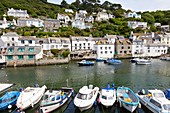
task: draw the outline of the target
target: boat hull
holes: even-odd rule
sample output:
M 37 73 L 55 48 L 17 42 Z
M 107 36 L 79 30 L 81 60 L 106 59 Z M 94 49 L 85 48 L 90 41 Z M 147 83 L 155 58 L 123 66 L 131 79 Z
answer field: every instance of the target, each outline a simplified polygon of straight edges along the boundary
M 40 112 L 43 113 L 48 113 L 53 111 L 64 105 L 71 97 L 73 94 L 74 90 L 70 88 L 70 91 L 69 95 L 66 95 L 68 96 L 59 102 L 55 102 L 50 104 L 44 105 L 40 107 Z
M 18 108 L 22 110 L 26 109 L 30 107 L 34 107 L 34 105 L 38 103 L 41 99 L 45 91 L 46 87 L 47 88 L 45 85 L 40 88 L 35 92 L 33 94 L 31 93 L 27 95 L 24 94 L 24 92 L 21 92 L 21 94 L 17 101 L 17 104 L 16 104 Z M 26 97 L 26 96 L 30 96 L 27 98 Z M 25 97 L 26 99 L 24 99 Z
M 10 99 L 13 98 L 11 101 L 8 101 L 0 104 L 0 110 L 5 110 L 5 109 L 8 109 L 8 107 L 11 105 L 12 106 L 15 105 L 20 94 L 20 92 L 17 91 L 11 91 L 11 92 L 5 94 L 4 96 L 10 97 L 9 96 L 11 96 L 11 95 L 8 94 L 12 94 L 12 97 Z M 2 99 L 3 97 L 1 97 Z M 16 97 L 14 98 L 14 97 Z M 9 98 L 8 99 L 9 99 Z M 5 101 L 5 100 L 4 101 Z
M 93 66 L 95 64 L 93 63 L 87 64 L 85 63 L 78 63 L 79 66 Z

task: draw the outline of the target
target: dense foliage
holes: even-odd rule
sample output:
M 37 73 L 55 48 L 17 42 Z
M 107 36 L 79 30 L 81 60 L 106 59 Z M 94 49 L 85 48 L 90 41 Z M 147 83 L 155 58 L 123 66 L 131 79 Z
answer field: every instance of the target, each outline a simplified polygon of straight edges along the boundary
M 127 9 L 127 11 L 122 8 L 121 4 L 116 4 L 106 1 L 102 4 L 100 4 L 100 0 L 74 0 L 76 1 L 70 4 L 69 4 L 64 0 L 61 3 L 61 5 L 52 4 L 47 2 L 47 0 L 0 0 L 0 19 L 2 19 L 2 15 L 6 12 L 7 12 L 8 8 L 20 9 L 27 10 L 29 15 L 32 17 L 40 17 L 53 18 L 57 18 L 57 13 L 66 13 L 63 9 L 69 8 L 74 10 L 74 12 L 75 12 L 82 9 L 83 10 L 87 10 L 88 14 L 89 15 L 95 12 L 101 11 L 105 9 L 107 13 L 113 14 L 116 18 L 114 19 L 110 19 L 107 21 L 97 22 L 93 23 L 93 27 L 91 29 L 87 29 L 81 30 L 77 28 L 72 28 L 71 26 L 67 27 L 60 27 L 56 33 L 50 32 L 44 32 L 43 28 L 27 27 L 12 29 L 11 28 L 3 30 L 1 33 L 5 31 L 6 32 L 10 30 L 16 31 L 18 34 L 26 36 L 30 35 L 34 35 L 38 37 L 44 38 L 50 36 L 54 36 L 69 37 L 70 35 L 79 36 L 79 35 L 83 36 L 87 36 L 91 35 L 95 37 L 101 37 L 107 34 L 119 35 L 123 35 L 127 38 L 132 30 L 132 29 L 128 28 L 127 21 L 143 21 L 148 22 L 149 27 L 151 28 L 146 30 L 149 32 L 156 32 L 157 30 L 155 26 L 154 25 L 155 22 L 159 22 L 163 25 L 170 25 L 170 11 L 166 11 L 144 12 L 139 12 L 137 13 L 142 15 L 141 19 L 128 18 L 124 18 L 124 14 L 131 11 Z M 135 32 L 144 32 L 144 30 L 138 28 L 133 30 Z M 7 20 L 11 20 L 14 18 L 8 17 L 7 16 Z M 93 15 L 94 19 L 96 16 L 94 13 Z M 73 17 L 76 14 L 72 14 Z

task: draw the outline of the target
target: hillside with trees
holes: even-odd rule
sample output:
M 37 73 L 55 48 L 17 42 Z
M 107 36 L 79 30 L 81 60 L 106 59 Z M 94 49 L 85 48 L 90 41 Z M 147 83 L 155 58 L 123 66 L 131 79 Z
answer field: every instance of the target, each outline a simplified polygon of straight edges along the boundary
M 151 31 L 155 32 L 158 30 L 153 26 L 155 22 L 159 22 L 163 25 L 170 25 L 170 11 L 162 11 L 148 12 L 150 11 L 144 12 L 137 12 L 137 13 L 142 15 L 141 19 L 128 18 L 124 18 L 124 14 L 131 11 L 132 10 L 126 10 L 122 8 L 121 4 L 116 4 L 105 1 L 102 5 L 99 0 L 76 0 L 70 4 L 67 3 L 66 0 L 63 0 L 60 5 L 49 3 L 45 0 L 0 0 L 0 19 L 2 19 L 4 13 L 7 12 L 8 8 L 27 10 L 30 17 L 37 18 L 39 17 L 52 18 L 56 19 L 58 13 L 66 13 L 64 9 L 71 9 L 75 12 L 79 10 L 86 10 L 88 13 L 88 15 L 93 15 L 94 19 L 97 16 L 92 13 L 94 12 L 98 12 L 103 10 L 104 9 L 108 13 L 112 14 L 116 17 L 107 21 L 95 22 L 94 21 L 93 26 L 91 29 L 87 29 L 81 30 L 77 28 L 72 28 L 71 26 L 65 27 L 60 27 L 56 33 L 50 32 L 45 32 L 41 29 L 36 28 L 32 27 L 31 28 L 27 27 L 15 29 L 15 30 L 18 34 L 27 36 L 28 35 L 34 35 L 38 37 L 57 36 L 65 37 L 69 37 L 70 35 L 79 36 L 88 36 L 91 34 L 95 37 L 101 37 L 107 34 L 120 35 L 124 35 L 125 37 L 129 37 L 130 31 L 139 32 L 144 32 L 144 30 L 142 29 L 132 29 L 128 27 L 127 22 L 128 21 L 140 21 L 147 22 L 151 29 L 147 29 L 148 32 L 152 32 Z M 12 30 L 10 29 L 6 29 L 2 31 L 8 32 L 6 31 Z M 9 16 L 6 18 L 11 20 Z

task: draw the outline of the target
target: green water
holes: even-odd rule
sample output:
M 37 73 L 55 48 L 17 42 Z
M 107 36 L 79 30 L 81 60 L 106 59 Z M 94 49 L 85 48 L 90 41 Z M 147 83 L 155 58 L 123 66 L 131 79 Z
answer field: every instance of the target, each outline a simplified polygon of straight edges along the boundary
M 106 87 L 108 83 L 114 83 L 116 87 L 119 86 L 126 86 L 131 88 L 135 93 L 142 88 L 147 89 L 154 88 L 161 89 L 170 88 L 170 62 L 166 61 L 162 61 L 158 59 L 153 59 L 151 65 L 137 65 L 129 62 L 129 60 L 123 60 L 121 65 L 109 65 L 102 63 L 104 62 L 99 62 L 92 66 L 79 67 L 76 62 L 70 62 L 69 64 L 59 65 L 44 66 L 30 67 L 26 67 L 6 68 L 0 70 L 0 82 L 5 83 L 3 82 L 12 83 L 17 83 L 13 90 L 19 90 L 21 87 L 24 88 L 28 86 L 33 86 L 37 82 L 40 86 L 45 84 L 49 88 L 57 88 L 68 85 L 66 81 L 68 78 L 68 83 L 69 87 L 73 87 L 76 93 L 80 87 L 86 85 L 93 84 L 94 86 L 98 86 L 99 88 Z M 89 111 L 85 112 L 108 113 L 113 112 L 122 113 L 126 113 L 127 111 L 123 109 L 117 108 L 116 105 L 110 109 L 104 109 L 99 107 L 93 108 Z M 61 112 L 65 110 L 65 113 L 77 113 L 79 112 L 74 106 L 72 102 L 70 104 L 67 104 L 59 110 L 55 111 L 56 113 Z M 32 108 L 27 110 L 26 109 L 26 113 L 35 113 L 37 108 Z M 142 109 L 134 111 L 140 113 L 146 113 L 150 112 Z M 1 113 L 9 112 L 10 111 L 5 111 Z

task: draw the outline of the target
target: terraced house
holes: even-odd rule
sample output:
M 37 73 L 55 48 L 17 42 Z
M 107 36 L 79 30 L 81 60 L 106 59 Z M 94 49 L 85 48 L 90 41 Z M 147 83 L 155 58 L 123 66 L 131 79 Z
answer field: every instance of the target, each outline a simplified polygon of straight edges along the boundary
M 41 48 L 41 46 L 11 46 L 7 48 L 5 53 L 4 54 L 6 61 L 8 66 L 19 66 L 17 65 L 21 66 L 30 65 L 35 65 L 36 61 L 37 60 L 43 58 L 43 52 Z

